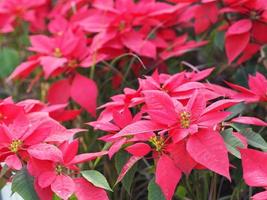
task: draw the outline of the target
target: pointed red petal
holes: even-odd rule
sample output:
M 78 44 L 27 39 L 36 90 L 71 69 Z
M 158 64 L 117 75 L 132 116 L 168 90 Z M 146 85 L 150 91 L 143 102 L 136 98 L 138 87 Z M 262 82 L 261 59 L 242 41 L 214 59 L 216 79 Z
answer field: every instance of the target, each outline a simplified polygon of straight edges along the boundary
M 55 181 L 51 184 L 51 188 L 53 192 L 54 192 L 60 197 L 65 200 L 66 200 L 74 193 L 75 189 L 75 185 L 73 180 L 68 176 L 62 175 L 58 175 L 60 176 L 57 176 Z
M 187 151 L 186 148 L 186 143 L 183 141 L 182 141 L 178 143 L 173 145 L 169 151 L 172 159 L 174 160 L 175 165 L 181 169 L 185 174 L 189 175 L 193 168 L 197 165 L 196 161 L 194 161 Z
M 237 104 L 241 102 L 241 100 L 229 99 L 222 99 L 224 100 L 220 100 L 215 102 L 210 105 L 205 109 L 204 113 L 207 113 L 217 111 L 223 110 Z
M 126 148 L 125 150 L 131 154 L 135 156 L 139 156 L 140 157 L 144 156 L 150 152 L 151 151 L 151 147 L 147 144 L 143 143 L 138 143 L 134 144 Z
M 110 148 L 108 152 L 109 158 L 111 159 L 115 153 L 117 153 L 119 151 L 123 144 L 125 144 L 127 140 L 126 138 L 122 138 L 118 140 L 119 141 L 114 142 L 112 146 Z
M 69 164 L 69 165 L 74 164 L 83 163 L 81 162 L 90 161 L 96 159 L 98 157 L 100 157 L 107 154 L 109 152 L 105 151 L 100 151 L 102 152 L 88 153 L 80 154 L 74 157 L 74 158 Z
M 171 200 L 173 196 L 175 189 L 181 177 L 181 173 L 180 169 L 177 168 L 174 163 L 173 160 L 166 155 L 162 155 L 159 159 L 157 164 L 156 171 L 156 183 L 159 185 L 163 192 L 165 196 L 166 200 Z
M 190 137 L 187 143 L 187 150 L 194 160 L 201 164 L 202 165 L 215 172 L 226 177 L 230 180 L 231 179 L 229 173 L 229 164 L 228 155 L 226 147 L 222 138 L 219 134 L 218 132 L 207 130 L 202 130 L 195 134 Z
M 225 49 L 226 47 L 226 53 L 229 60 L 229 63 L 233 62 L 242 52 L 245 49 L 249 42 L 250 38 L 250 33 L 248 32 L 246 33 L 235 35 L 227 35 L 226 38 Z
M 162 124 L 166 124 L 171 125 L 177 122 L 177 113 L 176 115 L 174 104 L 171 98 L 167 93 L 160 91 L 152 90 L 144 91 L 145 99 L 146 105 L 147 103 L 148 110 L 147 112 L 149 113 L 151 117 L 154 121 Z
M 67 103 L 69 98 L 70 98 L 70 84 L 68 79 L 63 79 L 56 82 L 51 85 L 48 91 L 47 99 L 49 103 L 54 104 L 63 104 Z
M 252 23 L 251 20 L 245 19 L 241 20 L 240 20 L 231 25 L 228 30 L 226 34 L 229 35 L 246 33 L 249 32 L 252 27 Z
M 61 162 L 62 160 L 62 153 L 56 146 L 49 144 L 44 143 L 40 144 L 34 145 L 28 148 L 27 150 L 30 155 L 31 156 L 37 159 L 42 160 L 50 160 L 56 162 Z
M 56 173 L 53 171 L 48 171 L 43 173 L 42 173 L 39 175 L 37 181 L 38 179 L 38 184 L 41 188 L 45 188 L 49 186 L 53 183 L 56 178 Z
M 75 101 L 82 107 L 88 111 L 86 112 L 88 112 L 94 116 L 95 116 L 96 112 L 96 102 L 98 94 L 98 90 L 96 85 L 94 81 L 79 74 L 76 74 L 71 86 L 71 96 L 73 99 Z
M 146 120 L 142 120 L 138 121 L 129 125 L 124 128 L 118 133 L 113 136 L 112 137 L 112 138 L 116 138 L 129 135 L 134 135 L 142 133 L 145 133 L 153 131 L 160 130 L 164 128 L 163 126 L 156 123 L 152 121 Z
M 244 178 L 246 183 L 251 186 L 255 186 L 260 187 L 258 186 L 266 187 L 267 185 L 267 170 L 266 166 L 267 160 L 267 153 L 258 151 L 257 150 L 247 149 L 240 149 L 243 171 L 243 176 Z
M 65 58 L 58 58 L 50 56 L 44 56 L 40 58 L 40 63 L 43 67 L 44 72 L 45 76 L 45 78 L 47 78 L 56 70 L 64 66 L 64 65 L 67 61 L 67 59 Z
M 243 124 L 247 124 L 261 126 L 267 126 L 267 123 L 255 117 L 249 117 L 243 116 L 245 117 L 238 117 L 231 120 L 231 122 L 239 123 Z
M 186 106 L 187 110 L 190 111 L 191 111 L 191 118 L 194 119 L 198 119 L 198 118 L 203 112 L 206 106 L 206 101 L 204 97 L 200 92 L 196 91 L 195 91 L 192 96 L 189 100 Z
M 144 36 L 138 33 L 139 32 L 132 31 L 131 32 L 127 32 L 127 33 L 123 35 L 122 40 L 123 44 L 131 50 L 139 55 L 144 56 L 151 58 L 155 58 L 156 56 L 156 46 L 151 42 L 143 37 Z
M 80 200 L 107 200 L 109 199 L 104 189 L 98 188 L 93 185 L 84 179 L 82 178 L 76 178 L 75 180 L 74 178 L 75 186 L 75 193 L 76 197 Z
M 116 184 L 120 182 L 124 177 L 128 171 L 132 168 L 134 164 L 142 158 L 143 157 L 133 156 L 131 157 L 130 157 L 126 164 L 123 167 L 117 179 Z
M 252 197 L 252 200 L 266 200 L 267 198 L 267 191 L 263 191 L 265 192 L 261 192 L 257 194 Z
M 79 141 L 76 139 L 70 143 L 67 143 L 66 141 L 66 147 L 63 151 L 62 149 L 63 155 L 64 163 L 68 163 L 69 162 L 74 158 L 78 151 L 79 145 Z
M 22 164 L 20 160 L 17 156 L 18 155 L 12 155 L 8 156 L 5 160 L 5 163 L 8 164 L 6 165 L 12 169 L 19 170 L 22 168 Z

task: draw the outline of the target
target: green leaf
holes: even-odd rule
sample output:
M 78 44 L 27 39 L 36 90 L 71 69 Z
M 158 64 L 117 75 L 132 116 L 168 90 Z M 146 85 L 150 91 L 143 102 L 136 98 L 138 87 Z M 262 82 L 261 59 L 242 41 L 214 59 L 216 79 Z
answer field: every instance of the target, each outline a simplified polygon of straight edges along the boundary
M 1 172 L 0 173 L 0 178 L 1 178 L 8 172 L 9 168 L 7 165 L 4 165 L 2 168 Z
M 216 31 L 215 33 L 214 40 L 214 45 L 217 47 L 221 50 L 225 49 L 224 48 L 224 41 L 225 35 L 224 37 L 224 32 L 220 31 Z
M 175 193 L 175 196 L 181 199 L 184 199 L 187 193 L 186 188 L 181 185 L 179 185 Z
M 148 200 L 165 200 L 165 198 L 159 186 L 156 184 L 154 179 L 153 179 L 149 182 L 148 189 Z
M 240 103 L 236 105 L 231 107 L 228 109 L 226 110 L 232 112 L 232 114 L 225 119 L 225 121 L 229 120 L 235 117 L 240 114 L 247 108 L 245 104 L 244 103 Z
M 0 50 L 0 78 L 4 78 L 8 76 L 15 68 L 19 63 L 20 61 L 19 55 L 17 51 L 13 49 L 9 48 L 5 48 Z
M 60 196 L 59 198 L 55 193 L 53 196 L 53 200 L 61 200 Z
M 84 170 L 86 171 L 82 171 L 81 173 L 83 177 L 95 186 L 101 188 L 111 191 L 112 191 L 112 190 L 107 181 L 104 175 L 99 172 L 95 170 Z
M 232 134 L 233 130 L 234 129 L 230 128 L 228 129 L 227 129 L 221 132 L 221 136 L 222 135 L 227 148 L 229 152 L 235 156 L 240 159 L 241 157 L 240 153 L 237 149 L 237 147 L 242 147 L 240 148 L 244 147 L 243 143 L 236 137 Z
M 255 132 L 250 128 L 248 128 L 245 126 L 244 126 L 234 123 L 234 124 L 230 125 L 239 132 L 246 137 L 248 144 L 252 146 L 260 149 L 264 151 L 267 151 L 267 143 L 260 134 L 259 134 Z
M 13 193 L 15 192 L 19 194 L 23 199 L 28 200 L 37 200 L 39 199 L 37 194 L 34 189 L 33 182 L 33 177 L 29 175 L 29 174 L 26 168 L 23 168 L 15 174 L 13 179 L 11 189 Z
M 59 198 L 55 193 L 53 196 L 53 200 L 61 200 L 60 196 Z M 78 200 L 76 196 L 74 195 L 71 196 L 71 198 L 70 196 L 68 200 Z
M 122 180 L 122 184 L 124 188 L 125 188 L 129 195 L 131 192 L 131 187 L 134 177 L 135 174 L 137 170 L 137 165 L 134 165 L 126 174 Z M 130 156 L 127 152 L 123 151 L 121 151 L 117 153 L 115 157 L 115 166 L 118 174 L 120 174 L 121 171 L 123 167 L 130 157 Z

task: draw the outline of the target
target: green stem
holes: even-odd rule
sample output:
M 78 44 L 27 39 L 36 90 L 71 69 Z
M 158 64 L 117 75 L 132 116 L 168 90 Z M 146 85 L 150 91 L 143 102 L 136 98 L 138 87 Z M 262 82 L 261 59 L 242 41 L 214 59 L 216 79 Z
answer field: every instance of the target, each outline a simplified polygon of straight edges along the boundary
M 100 161 L 102 157 L 98 157 L 95 161 L 93 165 L 93 168 L 95 168 Z M 108 149 L 111 145 L 111 143 L 106 143 L 102 149 L 101 151 L 104 151 Z

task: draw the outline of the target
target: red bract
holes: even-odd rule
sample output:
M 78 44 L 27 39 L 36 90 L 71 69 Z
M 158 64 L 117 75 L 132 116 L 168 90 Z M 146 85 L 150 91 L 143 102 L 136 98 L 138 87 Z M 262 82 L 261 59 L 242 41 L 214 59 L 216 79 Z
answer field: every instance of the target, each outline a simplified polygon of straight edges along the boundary
M 46 149 L 47 152 L 45 154 L 41 154 L 34 149 L 30 150 L 32 158 L 29 162 L 28 167 L 30 172 L 36 179 L 36 187 L 39 187 L 40 192 L 39 194 L 41 199 L 45 199 L 47 197 L 42 195 L 42 190 L 51 190 L 63 199 L 67 199 L 73 194 L 77 191 L 81 196 L 86 194 L 83 192 L 87 192 L 86 195 L 90 196 L 91 194 L 84 188 L 77 188 L 75 185 L 77 184 L 75 179 L 72 179 L 68 171 L 72 170 L 74 174 L 75 173 L 79 173 L 79 169 L 76 164 L 92 160 L 98 157 L 106 154 L 107 152 L 88 153 L 76 155 L 78 151 L 78 142 L 79 141 L 75 140 L 71 143 L 65 142 L 58 147 L 51 145 L 49 149 L 44 147 L 40 146 L 40 149 Z M 101 191 L 105 197 L 105 192 L 98 188 L 91 185 L 91 190 Z M 78 184 L 81 180 L 80 186 L 85 186 L 91 184 L 84 184 L 83 179 L 79 179 Z M 50 160 L 48 155 L 50 151 L 53 156 Z M 42 168 L 39 168 L 39 164 L 43 166 Z
M 121 112 L 115 111 L 112 113 L 113 121 L 112 123 L 104 119 L 105 120 L 100 120 L 93 122 L 87 123 L 92 126 L 96 129 L 101 129 L 99 130 L 107 131 L 111 133 L 110 135 L 107 135 L 101 138 L 100 139 L 106 142 L 108 142 L 112 144 L 110 148 L 109 147 L 109 152 L 108 154 L 110 158 L 119 150 L 120 150 L 122 146 L 126 143 L 130 143 L 134 141 L 147 140 L 154 134 L 150 133 L 144 133 L 130 139 L 126 139 L 125 137 L 111 138 L 122 129 L 128 125 L 140 119 L 141 115 L 137 114 L 133 119 L 131 112 L 126 108 Z
M 193 12 L 192 13 L 192 17 L 194 17 L 194 27 L 196 34 L 200 34 L 207 30 L 209 28 L 214 24 L 217 22 L 219 14 L 219 9 L 217 6 L 218 2 L 216 0 L 212 0 L 208 1 L 202 0 L 200 4 L 190 6 L 188 9 L 187 13 Z M 195 1 L 190 1 L 193 2 L 197 2 Z
M 262 101 L 263 102 L 267 101 L 267 81 L 263 74 L 257 72 L 255 76 L 249 75 L 248 80 L 249 89 L 246 88 L 241 86 L 230 83 L 227 83 L 229 86 L 238 91 L 238 93 L 236 93 L 230 94 L 231 97 L 237 99 L 242 99 L 249 103 Z
M 42 9 L 48 6 L 49 4 L 47 0 L 38 0 L 33 2 L 28 0 L 3 0 L 0 4 L 0 13 L 1 19 L 6 19 L 5 23 L 3 24 L 0 23 L 0 28 L 1 32 L 9 32 L 13 31 L 13 27 L 20 21 L 18 20 L 24 20 L 31 23 L 31 26 L 32 30 L 43 30 L 45 27 L 44 20 L 46 13 L 47 15 L 46 9 Z
M 249 186 L 256 187 L 267 187 L 267 168 L 266 170 L 267 155 L 265 152 L 261 152 L 256 150 L 248 149 L 242 149 L 240 150 L 242 158 L 243 174 L 245 181 Z M 256 195 L 252 196 L 253 200 L 263 200 L 267 199 L 267 191 L 256 194 Z
M 260 49 L 260 46 L 266 43 L 267 39 L 266 35 L 262 34 L 263 32 L 267 30 L 266 21 L 266 7 L 267 9 L 266 1 L 259 0 L 245 1 L 231 1 L 225 0 L 225 8 L 221 12 L 226 12 L 235 13 L 241 15 L 242 19 L 233 22 L 228 29 L 226 33 L 226 42 L 225 44 L 227 56 L 229 60 L 229 63 L 233 62 L 239 55 L 241 57 L 237 60 L 238 64 L 248 60 Z
M 56 82 L 52 84 L 48 92 L 48 96 L 47 97 L 48 101 L 52 104 L 65 104 L 69 102 L 67 101 L 71 98 L 76 102 L 83 108 L 92 115 L 95 116 L 96 108 L 96 103 L 98 94 L 98 90 L 96 85 L 94 81 L 88 78 L 77 73 L 74 76 L 69 79 L 63 79 Z M 63 95 L 62 91 L 64 91 Z

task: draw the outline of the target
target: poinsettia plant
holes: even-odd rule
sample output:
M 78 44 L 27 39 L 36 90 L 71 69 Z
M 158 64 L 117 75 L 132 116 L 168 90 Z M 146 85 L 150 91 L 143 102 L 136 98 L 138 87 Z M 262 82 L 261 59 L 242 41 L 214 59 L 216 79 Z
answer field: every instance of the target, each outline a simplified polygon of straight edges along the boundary
M 61 0 L 1 0 L 0 5 L 0 132 L 0 188 L 10 184 L 12 193 L 18 193 L 24 200 L 77 200 L 138 199 L 161 200 L 182 199 L 203 200 L 244 199 L 267 200 L 266 132 L 267 70 L 266 48 L 267 38 L 267 2 L 263 0 Z

